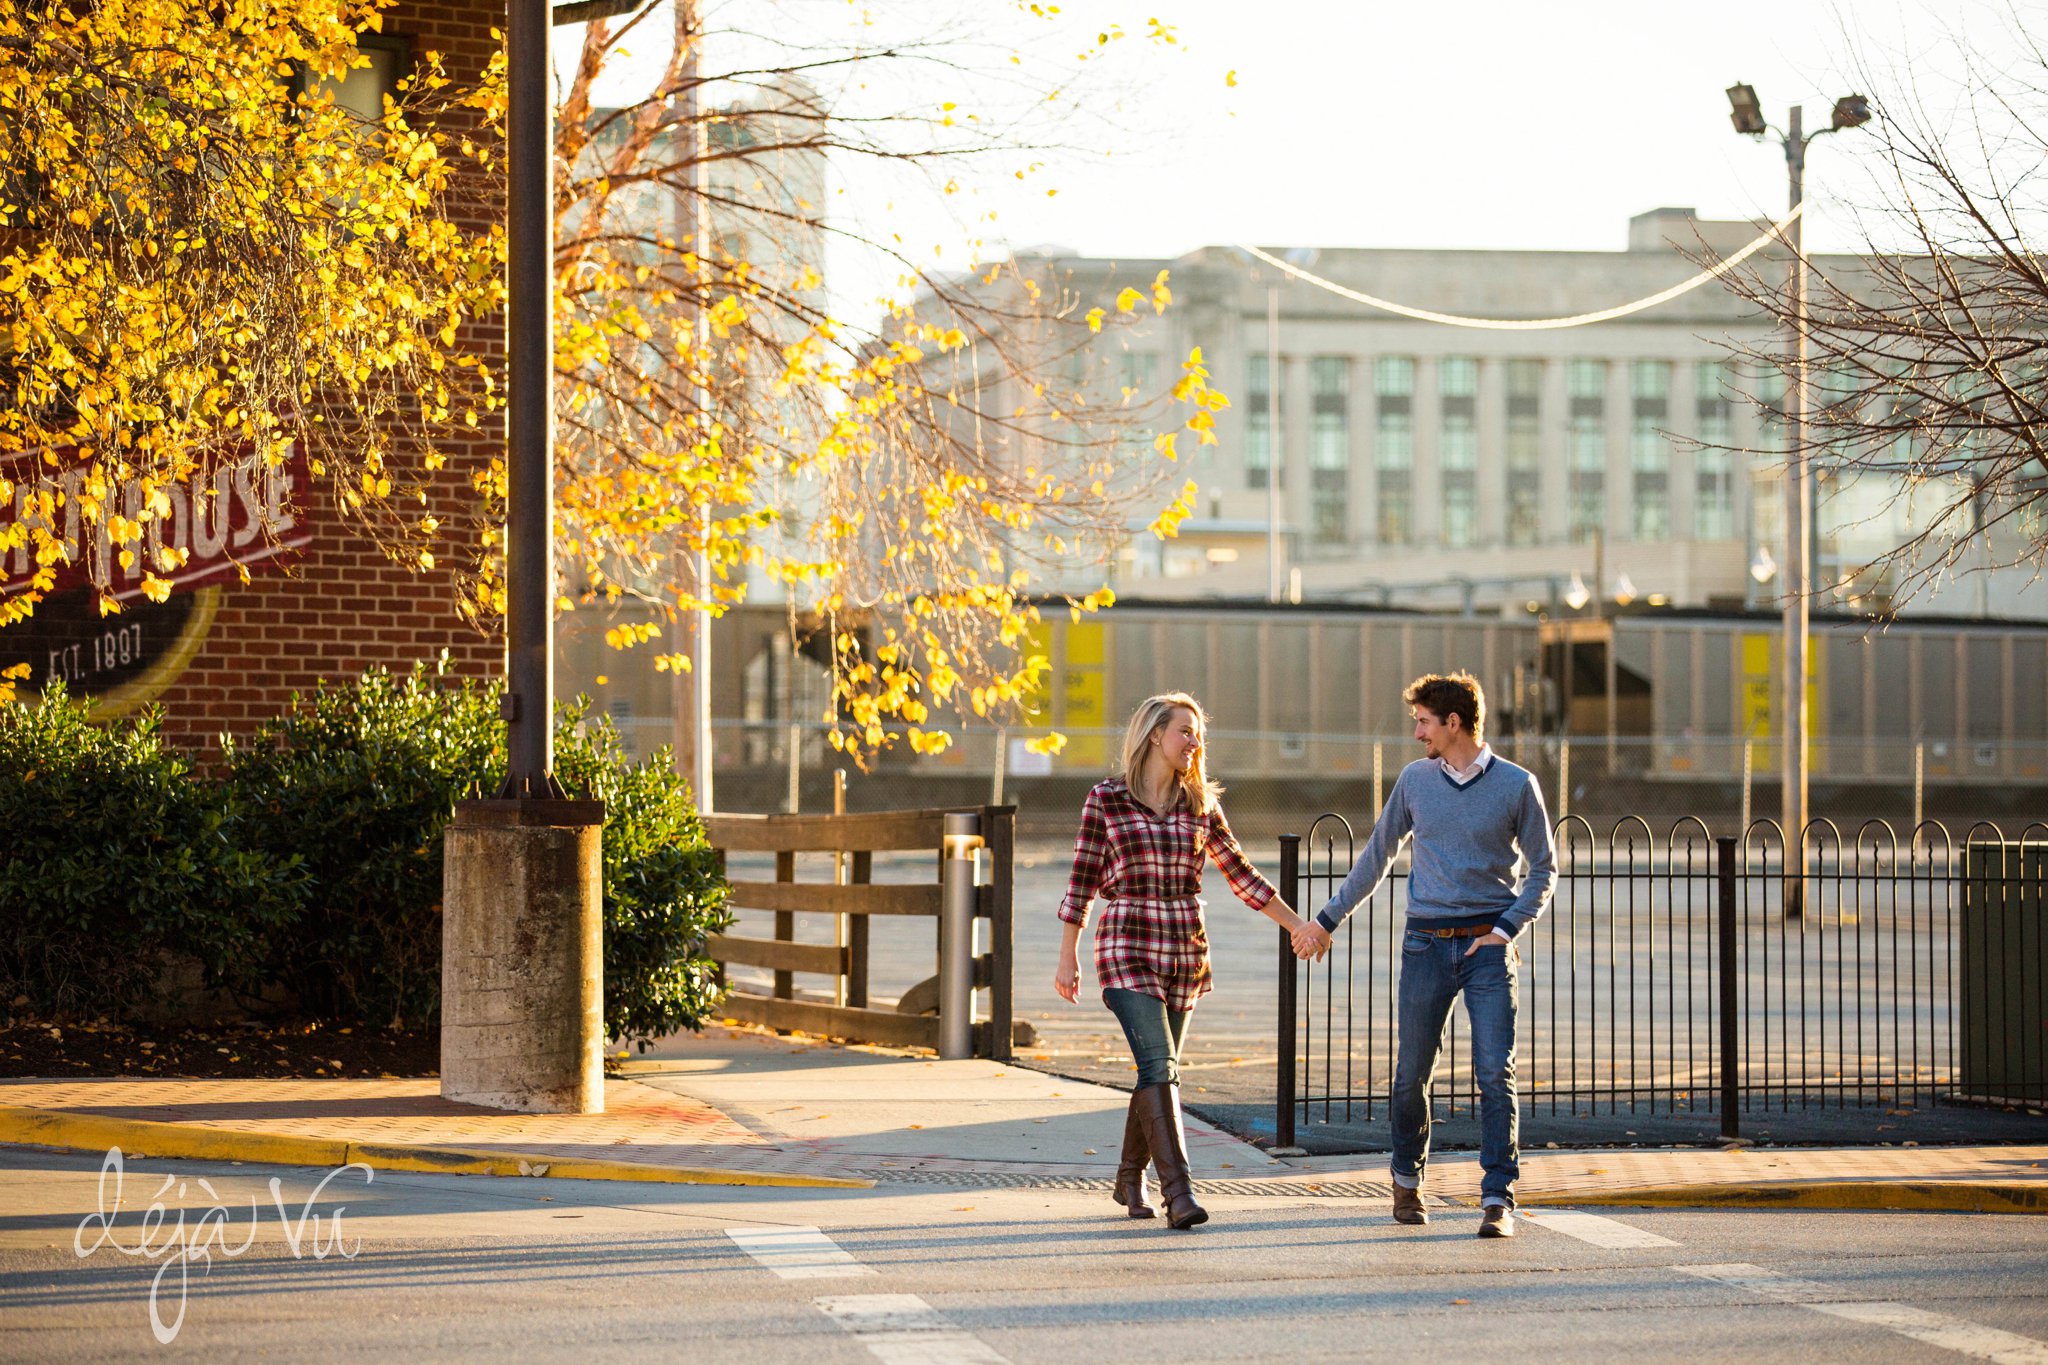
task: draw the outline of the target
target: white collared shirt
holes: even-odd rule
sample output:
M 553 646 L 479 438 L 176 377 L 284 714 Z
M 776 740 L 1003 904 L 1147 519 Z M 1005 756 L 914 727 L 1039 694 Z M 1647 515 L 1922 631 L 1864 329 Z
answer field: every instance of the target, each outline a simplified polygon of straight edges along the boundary
M 1471 764 L 1462 769 L 1454 767 L 1447 759 L 1438 759 L 1440 767 L 1451 780 L 1461 787 L 1478 778 L 1490 765 L 1494 758 L 1490 745 L 1482 744 Z

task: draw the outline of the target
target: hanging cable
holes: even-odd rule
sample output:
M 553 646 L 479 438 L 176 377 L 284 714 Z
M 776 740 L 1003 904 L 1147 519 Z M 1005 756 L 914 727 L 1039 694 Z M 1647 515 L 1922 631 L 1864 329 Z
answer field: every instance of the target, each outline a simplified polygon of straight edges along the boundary
M 1306 283 L 1373 308 L 1422 321 L 1467 328 L 1508 331 L 1528 331 L 1562 329 L 1603 322 L 1637 313 L 1671 300 L 1720 277 L 1774 240 L 1782 239 L 1782 234 L 1804 211 L 1803 201 L 1744 247 L 1687 280 L 1648 297 L 1594 312 L 1549 319 L 1493 319 L 1447 314 L 1396 303 L 1354 290 L 1316 275 L 1253 246 L 1241 243 L 1238 249 Z

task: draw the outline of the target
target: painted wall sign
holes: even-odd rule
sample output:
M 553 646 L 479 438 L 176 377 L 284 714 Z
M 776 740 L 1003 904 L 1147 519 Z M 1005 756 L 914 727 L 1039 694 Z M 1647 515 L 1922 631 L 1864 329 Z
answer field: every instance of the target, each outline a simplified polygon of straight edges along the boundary
M 81 586 L 49 594 L 29 618 L 0 631 L 0 668 L 26 663 L 31 670 L 22 690 L 34 694 L 61 680 L 70 696 L 94 699 L 96 718 L 116 717 L 152 700 L 181 674 L 207 636 L 222 591 L 216 587 L 176 593 L 160 604 L 139 598 L 117 614 L 102 616 L 95 591 Z
M 84 526 L 77 498 L 85 474 L 82 468 L 48 464 L 37 451 L 10 459 L 5 473 L 15 486 L 12 501 L 0 502 L 0 534 L 17 525 L 41 525 L 64 545 L 68 560 L 58 568 L 57 589 L 105 585 L 124 603 L 144 600 L 142 584 L 146 567 L 170 582 L 173 593 L 240 579 L 242 571 L 283 561 L 310 543 L 313 527 L 292 495 L 308 482 L 300 455 L 273 469 L 255 452 L 219 459 L 207 480 L 165 488 L 170 515 L 152 520 L 126 568 L 104 525 Z M 29 584 L 36 568 L 33 546 L 26 539 L 5 553 L 0 593 L 13 592 Z M 143 495 L 139 482 L 131 481 L 110 502 L 108 509 L 134 521 L 143 513 Z M 181 552 L 176 564 L 166 566 L 158 548 Z
M 292 495 L 307 484 L 301 456 L 272 469 L 255 453 L 221 459 L 195 493 L 184 486 L 165 488 L 170 514 L 152 522 L 126 568 L 104 525 L 84 526 L 77 501 L 84 470 L 46 462 L 38 451 L 11 458 L 4 466 L 14 497 L 0 501 L 0 535 L 17 525 L 43 525 L 69 553 L 52 589 L 28 618 L 0 631 L 0 666 L 29 665 L 25 690 L 38 693 L 59 680 L 72 696 L 94 699 L 96 717 L 118 716 L 155 698 L 185 670 L 211 628 L 223 583 L 284 566 L 311 542 L 313 526 Z M 33 544 L 27 539 L 0 552 L 0 596 L 28 586 L 36 569 Z M 130 482 L 109 502 L 109 510 L 139 520 L 143 499 L 140 483 Z M 146 565 L 171 585 L 167 600 L 152 603 L 142 592 Z M 103 616 L 95 584 L 108 586 L 123 610 Z M 182 552 L 169 564 L 159 550 Z

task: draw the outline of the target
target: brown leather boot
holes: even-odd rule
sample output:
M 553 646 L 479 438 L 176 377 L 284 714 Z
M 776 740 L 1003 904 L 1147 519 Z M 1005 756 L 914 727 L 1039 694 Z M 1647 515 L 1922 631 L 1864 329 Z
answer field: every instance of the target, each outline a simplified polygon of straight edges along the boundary
M 1422 1202 L 1420 1189 L 1404 1187 L 1395 1183 L 1393 1190 L 1393 1217 L 1397 1223 L 1412 1225 L 1426 1225 L 1429 1221 L 1429 1216 Z
M 1208 1214 L 1192 1197 L 1190 1175 L 1186 1157 L 1177 1086 L 1168 1082 L 1140 1089 L 1134 1096 L 1160 1185 L 1168 1226 L 1177 1229 L 1190 1228 L 1208 1220 Z
M 1153 1218 L 1157 1212 L 1147 1199 L 1146 1170 L 1150 1154 L 1140 1113 L 1138 1096 L 1134 1092 L 1128 1105 L 1121 1157 L 1114 1184 L 1114 1197 L 1131 1218 Z

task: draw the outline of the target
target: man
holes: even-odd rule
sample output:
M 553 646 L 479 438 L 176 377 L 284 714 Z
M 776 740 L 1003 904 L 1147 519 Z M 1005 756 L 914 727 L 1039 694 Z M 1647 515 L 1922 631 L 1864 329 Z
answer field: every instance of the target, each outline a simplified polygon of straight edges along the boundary
M 1364 851 L 1328 904 L 1294 934 L 1294 947 L 1303 957 L 1320 957 L 1344 917 L 1378 890 L 1404 843 L 1413 842 L 1398 990 L 1398 1046 L 1391 1111 L 1395 1220 L 1405 1224 L 1427 1224 L 1421 1194 L 1430 1141 L 1430 1089 L 1450 1009 L 1462 992 L 1471 1028 L 1471 1057 L 1481 1096 L 1482 1238 L 1513 1236 L 1514 1185 L 1519 1175 L 1515 1037 L 1518 997 L 1516 937 L 1543 914 L 1556 880 L 1550 822 L 1536 781 L 1530 772 L 1494 754 L 1483 741 L 1484 701 L 1480 682 L 1463 672 L 1420 677 L 1404 692 L 1425 757 L 1403 769 Z M 1517 890 L 1517 854 L 1528 866 Z

